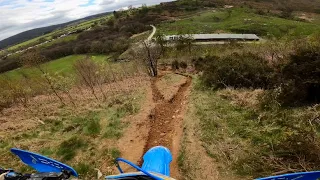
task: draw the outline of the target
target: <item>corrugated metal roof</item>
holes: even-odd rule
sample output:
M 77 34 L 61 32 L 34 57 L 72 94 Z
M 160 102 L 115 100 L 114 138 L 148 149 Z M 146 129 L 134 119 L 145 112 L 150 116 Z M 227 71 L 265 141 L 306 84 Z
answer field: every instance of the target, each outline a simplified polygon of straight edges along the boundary
M 223 39 L 247 39 L 258 40 L 260 39 L 257 35 L 253 34 L 192 34 L 188 35 L 183 35 L 186 37 L 191 36 L 193 39 L 198 40 L 216 39 L 218 40 Z M 180 36 L 178 35 L 169 35 L 171 36 L 166 36 L 167 41 L 168 40 L 173 38 L 177 38 Z

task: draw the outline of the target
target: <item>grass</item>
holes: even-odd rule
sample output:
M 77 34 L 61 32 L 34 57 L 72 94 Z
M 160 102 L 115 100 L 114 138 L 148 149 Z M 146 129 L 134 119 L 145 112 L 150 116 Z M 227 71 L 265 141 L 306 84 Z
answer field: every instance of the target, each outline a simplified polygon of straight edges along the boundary
M 184 77 L 180 75 L 169 73 L 171 74 L 167 74 L 163 76 L 163 77 L 165 81 L 168 85 L 171 84 L 176 84 L 180 82 L 181 82 L 181 81 Z
M 85 115 L 78 116 L 72 119 L 72 124 L 71 124 L 65 128 L 64 129 L 63 131 L 65 132 L 69 132 L 74 130 L 78 127 L 81 127 L 84 134 L 90 136 L 96 136 L 100 134 L 101 128 L 100 124 L 101 114 L 100 112 L 90 112 Z
M 64 141 L 60 144 L 58 148 L 57 155 L 59 155 L 63 161 L 67 161 L 72 159 L 75 157 L 76 153 L 77 150 L 84 147 L 88 146 L 88 143 L 84 140 L 83 139 L 76 136 L 74 136 L 69 139 Z
M 91 120 L 90 121 L 89 119 L 84 130 L 85 134 L 88 135 L 98 135 L 100 133 L 101 129 L 100 124 L 100 120 L 97 118 Z
M 199 135 L 208 155 L 213 158 L 219 163 L 223 165 L 221 170 L 226 172 L 231 171 L 243 177 L 243 179 L 249 179 L 271 175 L 276 172 L 282 171 L 291 172 L 292 168 L 295 171 L 314 170 L 319 168 L 316 162 L 318 158 L 313 158 L 319 141 L 318 134 L 313 128 L 317 128 L 316 126 L 308 124 L 308 120 L 319 115 L 319 111 L 311 107 L 291 108 L 289 109 L 283 108 L 276 110 L 263 110 L 258 107 L 255 100 L 249 101 L 247 94 L 255 92 L 250 90 L 224 90 L 214 91 L 195 88 L 192 94 L 192 101 L 196 107 L 195 115 L 200 121 L 200 131 Z M 303 137 L 312 137 L 315 138 L 311 141 Z M 243 93 L 247 93 L 242 98 L 241 97 Z M 253 99 L 256 96 L 248 96 Z
M 47 40 L 51 40 L 53 38 L 50 36 L 54 34 L 50 33 L 49 34 L 37 37 L 33 39 L 29 40 L 26 41 L 12 46 L 8 48 L 7 49 L 7 50 L 12 51 L 14 51 L 20 47 L 29 46 L 29 44 L 32 44 L 36 42 L 40 39 L 43 38 Z
M 309 35 L 315 32 L 320 31 L 320 24 L 297 21 L 280 18 L 272 16 L 255 14 L 254 10 L 246 8 L 233 8 L 232 11 L 228 10 L 221 10 L 205 12 L 201 14 L 195 16 L 180 20 L 178 20 L 172 23 L 165 23 L 160 25 L 158 32 L 161 32 L 165 34 L 194 33 L 215 33 L 219 32 L 234 33 L 254 33 L 260 36 L 267 37 L 274 37 L 279 38 L 284 36 L 295 37 L 300 36 Z
M 55 110 L 44 116 L 39 118 L 44 123 L 33 128 L 22 132 L 16 132 L 12 131 L 5 134 L 4 139 L 1 133 L 0 146 L 0 167 L 13 168 L 22 172 L 29 173 L 33 171 L 25 166 L 15 156 L 10 153 L 10 148 L 16 147 L 45 155 L 51 158 L 56 159 L 75 167 L 82 179 L 95 179 L 95 174 L 94 168 L 99 168 L 104 175 L 110 171 L 102 168 L 113 166 L 113 162 L 115 158 L 120 157 L 121 153 L 116 145 L 117 139 L 121 137 L 123 131 L 127 126 L 128 122 L 122 120 L 127 116 L 138 112 L 141 102 L 144 97 L 144 91 L 125 92 L 121 92 L 113 97 L 111 97 L 106 101 L 89 102 L 90 106 L 84 107 L 79 103 L 76 109 L 65 106 Z M 103 136 L 108 133 L 108 138 Z M 3 165 L 1 162 L 7 162 Z
M 54 151 L 50 148 L 43 148 L 40 150 L 40 154 L 41 154 L 45 156 L 50 156 L 54 154 Z
M 64 75 L 71 75 L 75 73 L 73 66 L 74 62 L 80 59 L 82 59 L 86 57 L 86 55 L 73 55 L 65 57 L 59 59 L 48 62 L 43 64 L 42 66 L 47 72 L 52 73 L 56 73 Z M 1 74 L 0 77 L 1 79 L 1 76 L 6 76 L 13 79 L 17 79 L 22 78 L 22 73 L 26 74 L 30 76 L 38 76 L 42 74 L 35 68 L 20 68 Z M 89 55 L 94 61 L 99 62 L 107 62 L 107 61 L 109 57 L 104 55 Z
M 124 127 L 124 126 L 120 120 L 124 115 L 125 114 L 116 114 L 112 116 L 110 121 L 107 126 L 104 135 L 104 137 L 110 139 L 119 139 L 122 135 L 122 130 Z
M 95 171 L 91 164 L 88 164 L 84 162 L 82 162 L 80 163 L 75 166 L 75 170 L 78 172 L 79 176 L 83 177 L 87 177 L 90 176 L 90 177 L 94 176 L 95 172 Z
M 152 31 L 148 31 L 138 34 L 136 34 L 131 37 L 130 36 L 131 43 L 135 43 L 142 42 L 148 38 L 150 36 L 151 32 Z
M 113 147 L 111 148 L 106 149 L 103 153 L 104 156 L 109 156 L 111 157 L 111 161 L 115 161 L 115 159 L 120 157 L 121 156 L 121 152 L 116 148 Z

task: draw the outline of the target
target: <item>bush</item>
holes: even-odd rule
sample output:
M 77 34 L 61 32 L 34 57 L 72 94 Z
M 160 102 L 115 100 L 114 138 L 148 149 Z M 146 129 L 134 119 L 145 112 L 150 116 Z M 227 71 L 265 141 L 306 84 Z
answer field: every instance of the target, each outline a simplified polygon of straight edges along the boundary
M 176 60 L 174 60 L 171 64 L 172 71 L 173 70 L 175 70 L 179 69 L 179 62 Z
M 83 54 L 88 53 L 88 49 L 90 49 L 89 45 L 88 45 L 85 43 L 81 44 L 83 43 L 81 43 L 77 44 L 73 49 L 73 52 L 76 54 Z
M 285 94 L 291 94 L 296 97 L 292 100 L 303 102 L 311 102 L 320 103 L 320 68 L 319 70 L 320 64 L 320 45 L 303 45 L 296 50 L 290 57 L 291 61 L 284 67 L 283 72 L 283 76 L 287 83 L 284 89 L 290 91 Z
M 288 106 L 292 106 L 305 104 L 312 103 L 320 103 L 320 69 L 319 71 L 320 63 L 320 48 L 319 44 L 309 44 L 303 43 L 289 56 L 289 62 L 282 67 L 282 71 L 277 75 L 279 78 L 277 81 L 276 88 L 264 96 L 264 100 L 267 99 L 272 99 L 273 103 L 275 101 L 281 105 Z
M 91 44 L 90 48 L 90 52 L 93 53 L 102 54 L 104 51 L 104 44 L 102 42 L 98 41 L 93 41 Z
M 188 66 L 189 65 L 185 62 L 183 61 L 179 63 L 179 67 L 183 69 L 186 69 Z
M 204 68 L 203 74 L 201 78 L 203 83 L 207 86 L 215 88 L 223 88 L 229 86 L 236 88 L 268 88 L 272 85 L 272 81 L 274 74 L 273 70 L 269 67 L 266 61 L 262 58 L 254 54 L 250 53 L 245 53 L 241 54 L 237 53 L 234 53 L 221 58 L 215 57 L 208 57 L 203 61 L 208 63 Z

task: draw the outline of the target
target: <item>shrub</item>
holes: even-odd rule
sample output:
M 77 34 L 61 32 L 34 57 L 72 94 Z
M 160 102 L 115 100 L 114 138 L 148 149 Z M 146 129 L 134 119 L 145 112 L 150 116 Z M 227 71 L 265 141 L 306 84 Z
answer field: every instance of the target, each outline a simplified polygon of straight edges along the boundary
M 276 75 L 279 77 L 277 81 L 274 89 L 265 94 L 262 100 L 263 106 L 272 106 L 276 104 L 287 106 L 293 106 L 311 103 L 320 103 L 320 69 L 319 71 L 320 63 L 320 45 L 316 43 L 312 44 L 308 43 L 301 43 L 293 52 L 289 57 L 289 62 L 288 62 L 282 66 L 281 71 Z
M 196 70 L 199 71 L 203 71 L 210 60 L 211 61 L 213 59 L 218 59 L 218 57 L 214 56 L 209 57 L 211 58 L 205 58 L 201 57 L 194 59 L 192 59 L 192 62 L 195 67 Z
M 188 65 L 186 62 L 182 61 L 179 63 L 179 67 L 183 69 L 185 69 L 189 66 Z
M 268 65 L 266 61 L 262 58 L 254 54 L 250 53 L 244 53 L 242 54 L 238 53 L 234 53 L 221 58 L 213 57 L 207 57 L 207 60 L 204 61 L 209 64 L 205 65 L 202 77 L 202 82 L 206 85 L 210 87 L 217 88 L 223 88 L 229 86 L 236 88 L 269 88 L 272 82 L 273 71 Z
M 73 48 L 73 52 L 76 54 L 83 54 L 87 53 L 89 48 L 90 48 L 87 44 L 83 43 L 84 44 L 80 43 L 78 44 Z
M 172 70 L 176 70 L 179 69 L 179 62 L 177 60 L 173 60 L 175 61 L 172 61 L 171 66 Z
M 93 53 L 95 53 L 100 54 L 104 52 L 104 44 L 102 42 L 98 41 L 93 41 L 91 44 L 90 48 L 90 52 Z
M 283 72 L 283 78 L 285 83 L 282 84 L 283 92 L 280 97 L 280 100 L 285 104 L 293 102 L 307 102 L 316 103 L 320 102 L 320 68 L 319 70 L 320 64 L 320 45 L 313 46 L 315 45 L 303 45 L 296 50 L 290 57 L 290 62 L 284 67 Z

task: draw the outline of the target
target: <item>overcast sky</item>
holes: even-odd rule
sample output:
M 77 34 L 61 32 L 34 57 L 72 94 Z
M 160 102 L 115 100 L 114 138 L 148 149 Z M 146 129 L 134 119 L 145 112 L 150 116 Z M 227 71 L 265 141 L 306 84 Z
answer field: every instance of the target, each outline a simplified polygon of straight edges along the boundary
M 116 10 L 122 8 L 128 7 L 129 5 L 138 6 L 144 4 L 150 5 L 173 0 L 0 0 L 0 40 L 1 40 L 24 31 L 36 28 L 41 27 L 62 23 L 92 15 L 100 13 L 105 12 Z

